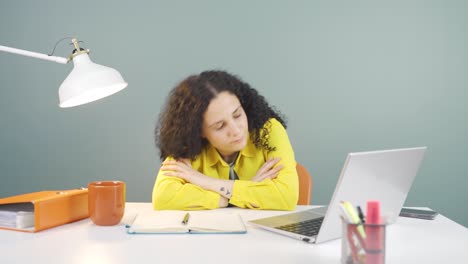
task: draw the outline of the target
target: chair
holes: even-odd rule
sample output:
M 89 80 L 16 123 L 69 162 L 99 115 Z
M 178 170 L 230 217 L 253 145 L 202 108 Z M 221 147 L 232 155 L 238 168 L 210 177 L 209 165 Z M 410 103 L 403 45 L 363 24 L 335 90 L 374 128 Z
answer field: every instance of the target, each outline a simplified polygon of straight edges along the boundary
M 305 167 L 299 163 L 297 163 L 296 168 L 298 174 L 299 182 L 299 198 L 297 204 L 300 205 L 310 205 L 312 186 L 312 180 L 311 176 Z

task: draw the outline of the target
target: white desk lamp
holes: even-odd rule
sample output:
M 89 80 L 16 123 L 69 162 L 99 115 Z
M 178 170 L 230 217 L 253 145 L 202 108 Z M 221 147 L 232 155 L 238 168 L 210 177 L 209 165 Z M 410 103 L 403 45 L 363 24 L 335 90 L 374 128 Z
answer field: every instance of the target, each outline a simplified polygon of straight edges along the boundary
M 65 64 L 72 60 L 74 63 L 74 68 L 60 86 L 59 91 L 59 106 L 63 108 L 75 106 L 92 102 L 113 94 L 127 87 L 128 83 L 124 81 L 120 73 L 115 69 L 93 63 L 88 56 L 89 50 L 80 48 L 77 40 L 73 37 L 72 41 L 75 47 L 73 53 L 68 59 L 19 49 L 12 48 L 0 45 L 0 51 L 2 51 L 52 61 L 59 63 Z

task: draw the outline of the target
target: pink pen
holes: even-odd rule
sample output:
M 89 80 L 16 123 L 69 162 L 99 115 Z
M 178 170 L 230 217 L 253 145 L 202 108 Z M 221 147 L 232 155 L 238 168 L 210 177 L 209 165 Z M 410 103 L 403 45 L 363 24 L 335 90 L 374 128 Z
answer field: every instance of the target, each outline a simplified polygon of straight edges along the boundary
M 380 209 L 380 201 L 367 201 L 367 210 L 365 227 L 366 231 L 366 264 L 382 264 L 385 262 L 384 259 L 385 256 L 384 251 L 383 228 L 385 228 L 381 220 Z

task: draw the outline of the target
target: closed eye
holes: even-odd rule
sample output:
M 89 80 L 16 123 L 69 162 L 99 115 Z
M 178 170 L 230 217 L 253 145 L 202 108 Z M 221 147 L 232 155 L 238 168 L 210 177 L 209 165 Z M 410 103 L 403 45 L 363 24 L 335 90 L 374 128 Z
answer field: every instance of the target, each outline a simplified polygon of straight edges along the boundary
M 215 127 L 215 130 L 221 130 L 224 126 L 224 122 L 219 125 L 220 126 Z
M 242 110 L 243 109 L 239 107 L 233 114 L 233 117 L 237 119 L 237 118 L 241 117 L 243 112 Z

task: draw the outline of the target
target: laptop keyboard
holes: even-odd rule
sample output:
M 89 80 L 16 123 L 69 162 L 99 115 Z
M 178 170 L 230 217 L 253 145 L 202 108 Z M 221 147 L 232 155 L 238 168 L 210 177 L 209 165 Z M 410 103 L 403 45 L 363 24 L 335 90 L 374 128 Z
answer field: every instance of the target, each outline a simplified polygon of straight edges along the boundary
M 275 228 L 290 232 L 307 236 L 313 236 L 317 235 L 324 218 L 324 217 L 314 219 L 287 225 L 277 227 Z

